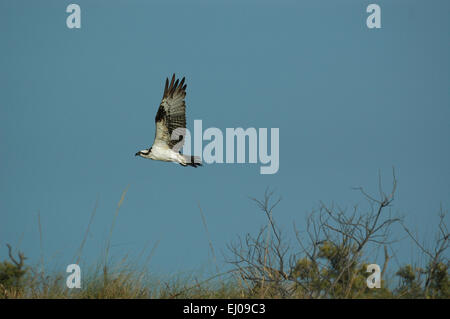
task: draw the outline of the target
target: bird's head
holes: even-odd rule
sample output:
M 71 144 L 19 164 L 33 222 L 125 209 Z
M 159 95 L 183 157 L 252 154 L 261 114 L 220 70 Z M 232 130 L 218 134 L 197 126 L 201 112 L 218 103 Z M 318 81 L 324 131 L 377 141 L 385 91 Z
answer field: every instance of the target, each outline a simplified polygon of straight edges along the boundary
M 135 155 L 136 156 L 147 157 L 149 156 L 151 152 L 151 147 L 150 149 L 146 149 L 138 151 Z

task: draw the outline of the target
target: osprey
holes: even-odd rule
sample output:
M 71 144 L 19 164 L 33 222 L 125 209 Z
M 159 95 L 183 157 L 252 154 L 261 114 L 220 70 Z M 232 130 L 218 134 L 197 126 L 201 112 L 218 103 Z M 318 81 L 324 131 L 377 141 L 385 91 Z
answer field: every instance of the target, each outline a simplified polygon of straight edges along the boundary
M 170 83 L 167 77 L 166 79 L 163 97 L 155 118 L 155 123 L 156 127 L 155 134 L 155 138 L 153 144 L 150 148 L 139 151 L 134 155 L 154 160 L 178 163 L 183 166 L 192 166 L 194 167 L 201 166 L 201 161 L 199 156 L 183 155 L 179 150 L 183 147 L 186 128 L 185 103 L 186 90 L 185 77 L 180 82 L 177 78 L 176 82 L 174 73 Z

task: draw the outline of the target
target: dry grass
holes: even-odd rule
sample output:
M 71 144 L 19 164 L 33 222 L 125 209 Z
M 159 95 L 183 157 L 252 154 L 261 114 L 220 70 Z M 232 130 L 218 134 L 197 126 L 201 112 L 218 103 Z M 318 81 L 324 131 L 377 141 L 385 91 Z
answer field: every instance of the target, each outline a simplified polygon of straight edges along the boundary
M 220 273 L 215 258 L 214 251 L 207 228 L 205 217 L 199 206 L 203 224 L 207 233 L 210 248 L 212 253 L 217 274 L 207 278 L 201 275 L 176 275 L 171 278 L 164 280 L 152 275 L 149 269 L 149 263 L 159 242 L 155 243 L 146 258 L 141 262 L 145 249 L 134 259 L 128 256 L 115 260 L 110 257 L 111 240 L 115 224 L 122 204 L 127 193 L 128 187 L 123 192 L 115 212 L 101 260 L 93 266 L 80 265 L 83 270 L 80 289 L 75 288 L 69 289 L 66 284 L 68 273 L 47 271 L 43 256 L 43 237 L 40 216 L 38 212 L 38 221 L 40 244 L 41 250 L 39 264 L 32 267 L 26 267 L 26 274 L 20 279 L 20 284 L 6 287 L 0 283 L 0 298 L 62 299 L 67 298 L 102 299 L 113 298 L 111 299 L 168 298 L 235 298 L 244 297 L 243 288 L 235 284 L 230 276 L 230 272 Z M 83 249 L 98 206 L 97 199 L 81 243 L 73 258 L 75 264 L 80 264 Z M 20 256 L 24 254 L 19 252 Z

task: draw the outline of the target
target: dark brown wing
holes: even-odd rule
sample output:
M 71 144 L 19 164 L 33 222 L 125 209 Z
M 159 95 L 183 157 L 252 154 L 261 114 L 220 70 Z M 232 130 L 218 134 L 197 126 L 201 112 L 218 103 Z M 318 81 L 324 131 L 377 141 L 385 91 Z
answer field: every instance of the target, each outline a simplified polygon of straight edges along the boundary
M 184 143 L 184 139 L 186 128 L 185 103 L 186 90 L 185 77 L 180 82 L 177 78 L 176 82 L 174 73 L 170 85 L 167 77 L 166 80 L 163 97 L 159 108 L 155 118 L 156 127 L 155 142 L 164 142 L 171 148 L 176 147 L 178 152 L 182 147 Z

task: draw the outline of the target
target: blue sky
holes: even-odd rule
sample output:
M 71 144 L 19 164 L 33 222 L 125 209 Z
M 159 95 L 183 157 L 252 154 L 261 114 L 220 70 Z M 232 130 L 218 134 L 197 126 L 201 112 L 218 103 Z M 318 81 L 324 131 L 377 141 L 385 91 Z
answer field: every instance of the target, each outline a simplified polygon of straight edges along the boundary
M 97 198 L 98 206 L 84 250 L 84 261 L 91 264 L 98 261 L 108 235 L 118 201 L 129 184 L 129 189 L 118 216 L 111 240 L 111 255 L 120 259 L 125 253 L 134 254 L 159 242 L 151 261 L 154 271 L 167 273 L 196 269 L 210 265 L 209 245 L 197 205 L 201 205 L 218 260 L 228 243 L 239 235 L 257 231 L 266 220 L 248 197 L 261 197 L 268 186 L 283 198 L 276 215 L 286 232 L 291 232 L 293 220 L 301 227 L 308 213 L 322 201 L 348 207 L 365 201 L 352 187 L 363 186 L 376 193 L 379 171 L 386 189 L 390 187 L 392 167 L 395 167 L 399 185 L 393 211 L 404 215 L 406 223 L 425 237 L 433 234 L 440 205 L 450 208 L 450 84 L 449 1 L 376 1 L 382 8 L 382 29 L 370 30 L 365 25 L 367 1 L 188 1 L 76 1 L 81 7 L 82 28 L 77 30 L 66 27 L 68 1 L 0 1 L 0 177 L 0 257 L 7 258 L 6 242 L 28 254 L 31 263 L 37 263 L 41 255 L 37 216 L 40 212 L 43 236 L 43 256 L 48 263 L 70 264 L 82 240 Z M 259 175 L 260 164 L 214 164 L 195 169 L 133 157 L 136 151 L 149 146 L 154 137 L 154 118 L 162 95 L 164 80 L 174 72 L 187 78 L 187 125 L 192 131 L 194 119 L 202 119 L 204 128 L 280 128 L 280 170 L 274 175 Z M 405 239 L 393 246 L 401 263 L 410 261 L 414 248 L 409 240 Z M 405 234 L 396 229 L 395 237 L 403 238 Z

